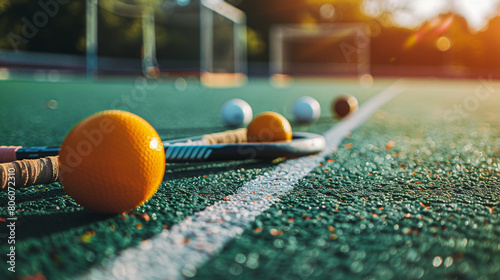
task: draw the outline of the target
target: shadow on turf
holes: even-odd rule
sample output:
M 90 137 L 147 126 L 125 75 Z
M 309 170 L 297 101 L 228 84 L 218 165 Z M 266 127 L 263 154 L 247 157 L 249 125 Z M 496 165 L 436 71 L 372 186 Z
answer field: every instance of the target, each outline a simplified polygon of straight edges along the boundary
M 16 204 L 18 208 L 24 210 L 16 214 L 17 219 L 16 224 L 16 239 L 21 240 L 34 237 L 39 237 L 83 226 L 108 219 L 115 215 L 110 215 L 98 214 L 82 209 L 73 209 L 77 205 L 69 204 L 65 199 L 66 193 L 59 183 L 55 183 L 47 185 L 40 185 L 18 190 L 16 197 Z M 7 205 L 7 196 L 0 196 L 0 205 Z M 33 209 L 33 211 L 28 210 Z
M 81 211 L 58 213 L 51 212 L 46 214 L 38 214 L 20 217 L 16 225 L 16 239 L 20 240 L 54 234 L 58 232 L 67 232 L 68 230 L 77 228 L 97 222 L 106 220 L 116 215 L 97 214 L 86 210 L 79 210 Z
M 16 197 L 16 202 L 20 204 L 22 203 L 37 204 L 37 202 L 45 201 L 48 204 L 38 205 L 46 209 L 43 214 L 31 214 L 28 212 L 24 212 L 18 216 L 18 220 L 16 224 L 16 237 L 19 241 L 31 238 L 36 238 L 60 232 L 65 232 L 72 229 L 81 228 L 85 226 L 110 219 L 116 215 L 97 214 L 83 209 L 82 210 L 76 209 L 70 212 L 63 212 L 64 208 L 60 210 L 55 208 L 56 205 L 61 205 L 59 199 L 66 194 L 63 188 L 59 184 L 50 186 L 40 186 L 36 189 L 19 193 Z M 242 169 L 265 168 L 278 164 L 279 162 L 250 160 L 244 161 L 235 161 L 204 163 L 176 164 L 168 164 L 164 180 L 201 176 L 209 174 L 214 174 Z M 74 205 L 68 205 L 68 207 L 74 207 Z M 4 199 L 0 199 L 3 203 Z

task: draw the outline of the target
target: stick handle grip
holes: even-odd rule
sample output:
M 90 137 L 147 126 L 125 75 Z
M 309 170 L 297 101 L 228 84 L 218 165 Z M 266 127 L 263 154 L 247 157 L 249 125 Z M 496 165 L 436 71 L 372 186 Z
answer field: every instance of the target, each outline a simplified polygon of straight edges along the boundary
M 55 182 L 59 179 L 58 166 L 58 156 L 53 156 L 37 159 L 20 160 L 12 162 L 0 164 L 0 190 L 6 190 L 10 187 L 17 189 L 40 184 L 47 184 Z
M 208 144 L 212 144 L 233 143 L 240 143 L 247 142 L 247 129 L 245 128 L 240 128 L 240 129 L 224 131 L 224 132 L 215 133 L 203 135 L 203 139 L 209 142 L 208 143 Z

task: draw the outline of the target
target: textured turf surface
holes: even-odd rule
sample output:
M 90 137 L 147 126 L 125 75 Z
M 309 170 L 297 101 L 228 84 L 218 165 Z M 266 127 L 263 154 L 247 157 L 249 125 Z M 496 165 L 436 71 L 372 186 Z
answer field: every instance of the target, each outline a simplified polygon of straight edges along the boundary
M 500 199 L 498 149 L 500 142 L 500 116 L 485 103 L 470 118 L 445 126 L 439 117 L 449 104 L 442 102 L 424 102 L 428 100 L 440 101 L 442 93 L 413 91 L 409 90 L 348 138 L 338 150 L 299 183 L 296 190 L 258 218 L 251 228 L 225 248 L 223 252 L 198 271 L 198 278 L 247 279 L 272 275 L 288 279 L 453 279 L 497 279 L 500 274 L 500 218 L 497 207 Z M 446 100 L 460 100 L 469 96 L 467 92 L 447 93 Z M 489 104 L 500 104 L 497 96 L 487 100 Z
M 475 95 L 479 87 L 485 92 L 485 81 L 450 82 L 446 81 L 418 80 L 408 82 L 408 90 L 379 111 L 374 117 L 344 140 L 338 151 L 328 156 L 322 164 L 297 184 L 296 189 L 264 213 L 240 236 L 228 244 L 219 255 L 197 270 L 186 266 L 183 274 L 201 279 L 271 278 L 284 279 L 329 279 L 342 278 L 377 279 L 445 278 L 454 279 L 495 279 L 499 277 L 500 219 L 498 214 L 500 166 L 498 160 L 500 140 L 499 84 L 487 83 L 490 95 Z M 68 197 L 58 183 L 25 189 L 17 192 L 16 261 L 18 276 L 35 275 L 49 279 L 69 279 L 93 265 L 106 263 L 107 258 L 154 235 L 233 193 L 246 182 L 271 169 L 278 163 L 245 161 L 209 164 L 170 164 L 157 194 L 145 205 L 127 214 L 112 216 L 95 215 L 84 210 Z M 322 133 L 336 123 L 329 116 L 329 103 L 338 93 L 349 92 L 357 96 L 361 103 L 387 86 L 392 81 L 380 81 L 366 91 L 350 81 L 316 81 L 299 82 L 289 88 L 272 88 L 264 81 L 257 81 L 238 89 L 208 90 L 191 80 L 185 91 L 179 91 L 169 82 L 147 88 L 145 97 L 138 98 L 134 83 L 62 84 L 9 82 L 2 84 L 6 109 L 0 113 L 1 144 L 50 145 L 59 144 L 67 131 L 80 119 L 96 111 L 119 107 L 116 101 L 128 96 L 141 101 L 127 103 L 131 111 L 144 117 L 167 139 L 224 130 L 217 112 L 225 100 L 235 97 L 246 99 L 256 112 L 274 110 L 289 116 L 290 105 L 297 96 L 310 95 L 318 99 L 323 107 L 322 119 L 313 126 L 294 125 L 294 129 Z M 462 117 L 447 114 L 457 103 L 470 107 L 478 103 Z M 43 108 L 48 99 L 58 100 L 58 109 Z M 5 268 L 0 271 L 0 279 L 8 279 L 13 276 Z M 3 238 L 0 244 L 3 260 L 8 249 Z M 7 211 L 2 207 L 0 225 L 6 223 Z M 7 204 L 6 194 L 0 194 L 0 204 Z

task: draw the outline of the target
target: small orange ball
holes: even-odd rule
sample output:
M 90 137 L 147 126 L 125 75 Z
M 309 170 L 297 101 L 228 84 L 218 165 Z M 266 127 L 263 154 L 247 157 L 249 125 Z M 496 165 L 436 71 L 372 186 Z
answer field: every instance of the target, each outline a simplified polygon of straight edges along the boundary
M 285 141 L 290 141 L 292 138 L 292 130 L 291 126 L 289 122 L 286 118 L 279 114 L 274 112 L 265 112 L 256 116 L 250 123 L 247 128 L 247 142 L 262 142 Z
M 150 124 L 138 116 L 128 112 L 116 110 L 112 111 L 104 111 L 91 116 L 78 123 L 67 135 L 61 147 L 59 154 L 59 174 L 61 182 L 66 192 L 78 203 L 89 210 L 102 213 L 121 213 L 136 208 L 152 197 L 163 180 L 165 169 L 165 155 L 162 142 L 158 134 Z

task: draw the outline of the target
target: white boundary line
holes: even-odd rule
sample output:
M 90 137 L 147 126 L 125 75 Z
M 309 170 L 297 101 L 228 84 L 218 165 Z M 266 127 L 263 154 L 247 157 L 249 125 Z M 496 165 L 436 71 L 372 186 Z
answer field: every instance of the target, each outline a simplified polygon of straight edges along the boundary
M 104 264 L 94 267 L 80 279 L 182 279 L 187 274 L 194 272 L 214 255 L 221 251 L 225 244 L 244 231 L 255 218 L 279 200 L 279 196 L 287 193 L 293 190 L 296 183 L 305 176 L 339 145 L 347 133 L 355 129 L 367 120 L 380 107 L 405 90 L 404 86 L 398 81 L 362 105 L 357 113 L 340 122 L 324 134 L 326 139 L 326 148 L 321 154 L 286 161 L 270 171 L 245 184 L 226 201 L 219 201 L 202 211 L 198 212 L 150 239 L 142 242 L 136 247 L 126 249 Z

